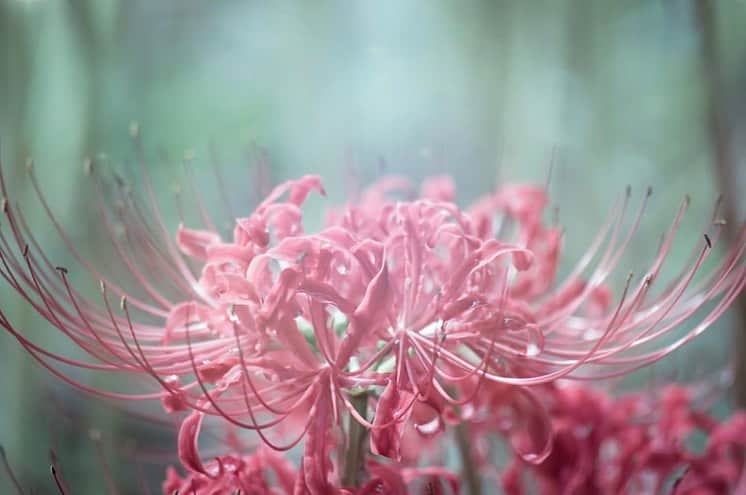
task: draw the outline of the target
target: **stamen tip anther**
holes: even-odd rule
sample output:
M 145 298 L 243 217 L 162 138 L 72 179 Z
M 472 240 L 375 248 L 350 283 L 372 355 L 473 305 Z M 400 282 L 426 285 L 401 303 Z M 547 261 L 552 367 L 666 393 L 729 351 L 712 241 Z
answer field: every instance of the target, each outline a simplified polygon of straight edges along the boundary
M 100 292 L 103 294 L 107 293 L 106 292 L 106 285 L 104 281 L 102 280 L 99 281 L 100 288 Z
M 625 195 L 628 197 L 632 196 L 631 195 L 631 185 L 627 184 L 625 188 Z
M 649 197 L 652 195 L 653 191 L 653 190 L 652 186 L 648 186 L 646 192 L 646 196 Z
M 120 308 L 122 311 L 126 311 L 127 307 L 127 298 L 126 296 L 122 296 L 120 300 Z
M 718 218 L 713 221 L 713 224 L 719 226 L 723 226 L 727 224 L 727 222 L 726 220 L 722 218 Z
M 8 211 L 8 206 L 9 202 L 7 198 L 3 197 L 2 200 L 2 209 L 3 213 L 7 213 Z
M 712 242 L 708 234 L 704 234 L 704 238 L 706 243 L 708 247 L 708 248 L 712 248 Z
M 54 268 L 59 272 L 64 275 L 67 275 L 68 273 L 68 269 L 62 266 L 58 266 Z
M 685 206 L 689 206 L 691 202 L 691 198 L 689 194 L 686 194 L 684 198 L 684 202 Z
M 33 171 L 33 167 L 34 163 L 32 158 L 27 158 L 25 162 L 25 167 L 26 171 L 30 173 L 31 172 Z
M 23 257 L 28 257 L 29 251 L 29 245 L 27 244 L 24 245 L 23 253 Z

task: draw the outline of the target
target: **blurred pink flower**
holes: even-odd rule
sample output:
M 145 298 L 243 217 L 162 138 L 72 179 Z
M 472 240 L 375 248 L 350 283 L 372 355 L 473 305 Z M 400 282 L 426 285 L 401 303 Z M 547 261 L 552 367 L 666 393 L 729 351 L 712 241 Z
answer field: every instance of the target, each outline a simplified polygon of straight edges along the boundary
M 186 477 L 181 477 L 174 468 L 168 468 L 162 487 L 164 495 L 182 494 L 219 495 L 232 495 L 238 493 L 245 495 L 293 495 L 293 482 L 296 477 L 296 470 L 289 461 L 274 451 L 265 447 L 260 447 L 255 454 L 246 456 L 237 454 L 219 456 L 199 470 L 191 471 Z
M 658 398 L 647 392 L 630 393 L 614 399 L 599 391 L 572 385 L 560 387 L 550 386 L 543 391 L 552 419 L 553 448 L 546 461 L 539 465 L 529 465 L 516 458 L 502 475 L 502 485 L 508 495 L 530 493 L 547 494 L 568 493 L 579 494 L 655 494 L 662 493 L 712 495 L 724 493 L 739 493 L 746 485 L 746 420 L 742 411 L 721 423 L 706 410 L 710 407 L 694 394 L 694 389 L 671 385 L 662 389 Z M 707 443 L 702 451 L 692 447 L 691 437 L 698 432 L 705 435 Z

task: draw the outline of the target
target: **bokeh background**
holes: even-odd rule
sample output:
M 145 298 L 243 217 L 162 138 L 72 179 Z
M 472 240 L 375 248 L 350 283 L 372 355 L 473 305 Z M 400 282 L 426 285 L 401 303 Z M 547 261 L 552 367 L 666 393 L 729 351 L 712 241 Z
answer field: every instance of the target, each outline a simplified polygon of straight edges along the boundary
M 164 0 L 0 0 L 0 154 L 13 202 L 17 201 L 51 258 L 69 267 L 77 285 L 95 295 L 96 281 L 83 275 L 49 224 L 24 172 L 24 162 L 33 156 L 35 169 L 50 204 L 80 250 L 101 266 L 112 265 L 113 248 L 103 238 L 82 164 L 86 156 L 94 157 L 104 170 L 119 170 L 136 188 L 141 185 L 128 128 L 137 120 L 161 202 L 172 205 L 173 192 L 185 178 L 184 156 L 211 209 L 228 223 L 209 164 L 216 153 L 232 200 L 246 214 L 257 192 L 251 171 L 259 150 L 265 150 L 273 182 L 307 173 L 322 174 L 333 201 L 343 201 L 353 178 L 364 184 L 385 173 L 408 174 L 415 182 L 430 174 L 451 173 L 459 187 L 459 201 L 465 204 L 504 181 L 547 181 L 552 162 L 550 189 L 566 232 L 567 259 L 574 261 L 589 243 L 615 198 L 630 184 L 638 201 L 648 185 L 655 190 L 645 223 L 616 281 L 624 280 L 628 270 L 644 270 L 684 195 L 693 198 L 670 265 L 682 264 L 699 237 L 719 190 L 726 193 L 726 213 L 732 233 L 744 216 L 746 124 L 746 2 L 740 0 L 571 0 L 431 2 L 427 0 L 287 2 Z M 173 446 L 173 428 L 158 426 L 71 390 L 39 368 L 8 334 L 0 334 L 0 440 L 24 486 L 51 493 L 47 448 L 56 448 L 75 494 L 105 493 L 108 470 L 124 494 L 138 491 L 140 478 L 155 492 Z M 688 349 L 634 378 L 638 384 L 670 379 L 709 379 L 743 360 L 742 325 L 737 309 Z M 71 347 L 38 318 L 0 281 L 0 302 L 13 323 L 39 342 L 59 350 Z M 723 380 L 723 408 L 738 396 Z M 309 216 L 320 220 L 325 201 L 311 203 Z M 9 479 L 0 473 L 0 492 L 10 493 Z M 176 227 L 174 208 L 166 206 L 169 225 Z M 100 383 L 100 377 L 78 373 L 86 383 Z

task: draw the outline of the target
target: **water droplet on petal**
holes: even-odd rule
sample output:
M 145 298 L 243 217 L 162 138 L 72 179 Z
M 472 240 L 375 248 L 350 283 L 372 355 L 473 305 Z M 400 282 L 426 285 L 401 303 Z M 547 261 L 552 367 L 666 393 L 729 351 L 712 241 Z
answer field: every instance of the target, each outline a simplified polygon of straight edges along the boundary
M 588 328 L 583 334 L 583 339 L 589 341 L 597 340 L 603 336 L 604 332 L 598 329 L 592 328 Z
M 538 355 L 543 351 L 544 341 L 544 337 L 540 329 L 535 325 L 531 324 L 526 326 L 528 340 L 526 347 L 526 356 L 530 357 L 534 357 Z
M 420 424 L 415 424 L 414 427 L 421 435 L 429 437 L 429 436 L 433 436 L 441 431 L 442 422 L 441 421 L 440 416 L 435 416 L 433 419 L 426 423 Z
M 533 453 L 526 453 L 521 456 L 525 462 L 533 464 L 534 463 L 536 463 L 539 457 L 537 454 Z

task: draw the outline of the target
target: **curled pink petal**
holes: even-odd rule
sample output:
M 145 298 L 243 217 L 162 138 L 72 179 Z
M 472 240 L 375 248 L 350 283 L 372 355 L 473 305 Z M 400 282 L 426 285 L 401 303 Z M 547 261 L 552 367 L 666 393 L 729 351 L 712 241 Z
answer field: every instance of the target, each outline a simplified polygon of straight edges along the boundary
M 201 427 L 204 417 L 203 413 L 195 411 L 185 418 L 181 425 L 178 436 L 178 457 L 184 467 L 194 473 L 207 474 L 201 459 L 199 452 L 198 440 Z
M 206 260 L 208 249 L 212 246 L 220 243 L 220 236 L 212 232 L 194 230 L 179 226 L 176 238 L 178 246 L 184 253 L 198 260 Z

